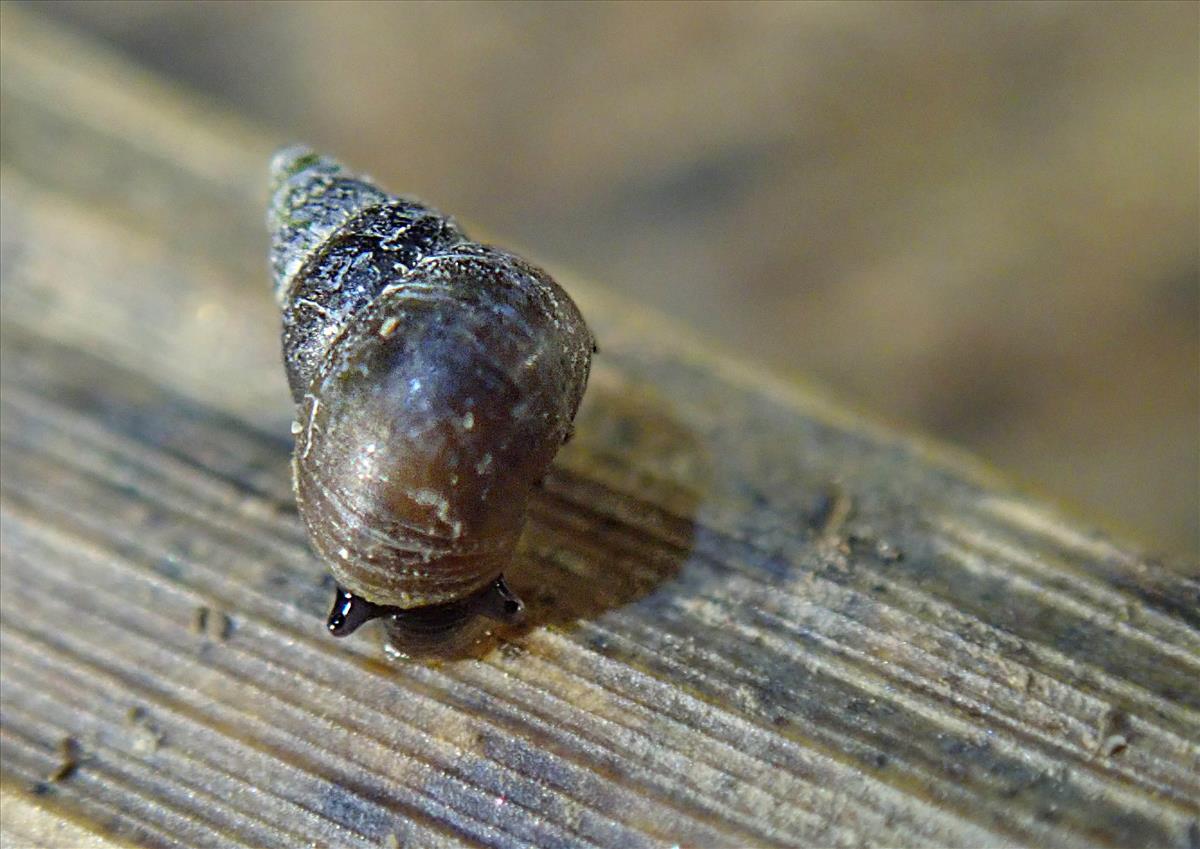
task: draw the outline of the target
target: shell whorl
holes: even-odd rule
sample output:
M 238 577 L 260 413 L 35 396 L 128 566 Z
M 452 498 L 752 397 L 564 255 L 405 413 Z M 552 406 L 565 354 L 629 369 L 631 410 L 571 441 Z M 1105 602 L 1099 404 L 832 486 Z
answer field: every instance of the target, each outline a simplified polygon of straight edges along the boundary
M 313 546 L 324 557 L 341 586 L 370 603 L 404 609 L 456 602 L 497 580 L 516 549 L 532 484 L 542 477 L 568 433 L 587 381 L 594 340 L 573 301 L 546 273 L 511 253 L 471 241 L 450 218 L 414 200 L 390 195 L 308 148 L 292 147 L 278 153 L 271 164 L 272 199 L 268 215 L 276 297 L 282 309 L 284 359 L 297 409 L 294 466 L 297 501 Z
M 271 162 L 271 198 L 267 224 L 272 237 L 271 258 L 276 299 L 283 311 L 285 359 L 294 400 L 299 401 L 330 346 L 352 317 L 377 297 L 383 289 L 427 259 L 469 242 L 449 217 L 412 199 L 388 195 L 364 178 L 351 174 L 340 163 L 300 145 L 281 150 Z
M 268 208 L 267 226 L 272 238 L 270 256 L 277 302 L 284 304 L 288 285 L 307 257 L 336 230 L 361 211 L 385 202 L 388 196 L 366 181 L 348 173 L 339 163 L 304 146 L 296 145 L 277 151 L 270 164 L 270 200 Z

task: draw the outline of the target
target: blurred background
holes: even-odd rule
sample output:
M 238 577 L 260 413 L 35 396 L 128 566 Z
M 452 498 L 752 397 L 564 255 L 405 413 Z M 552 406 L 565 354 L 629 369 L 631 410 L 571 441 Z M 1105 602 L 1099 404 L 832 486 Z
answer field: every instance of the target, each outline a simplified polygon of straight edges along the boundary
M 873 3 L 599 4 L 96 2 L 25 3 L 291 139 L 305 140 L 374 175 L 392 190 L 418 195 L 559 271 L 569 269 L 675 316 L 742 355 L 828 387 L 831 394 L 885 421 L 961 444 L 1084 517 L 1160 551 L 1200 557 L 1200 11 L 1195 3 Z

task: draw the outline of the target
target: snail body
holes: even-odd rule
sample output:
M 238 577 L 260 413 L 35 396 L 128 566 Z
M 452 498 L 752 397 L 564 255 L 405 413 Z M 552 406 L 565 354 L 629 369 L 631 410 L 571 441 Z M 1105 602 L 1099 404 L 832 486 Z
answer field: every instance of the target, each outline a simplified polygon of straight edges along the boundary
M 415 623 L 460 619 L 473 612 L 512 619 L 522 608 L 501 577 L 521 534 L 530 495 L 568 436 L 587 382 L 594 340 L 574 302 L 545 272 L 511 253 L 472 241 L 446 216 L 413 200 L 392 196 L 306 148 L 287 148 L 272 161 L 272 199 L 268 217 L 276 297 L 283 314 L 282 350 L 296 410 L 293 472 L 296 500 L 312 546 L 328 565 L 339 586 L 327 627 L 336 635 L 348 634 L 368 619 L 383 617 Z

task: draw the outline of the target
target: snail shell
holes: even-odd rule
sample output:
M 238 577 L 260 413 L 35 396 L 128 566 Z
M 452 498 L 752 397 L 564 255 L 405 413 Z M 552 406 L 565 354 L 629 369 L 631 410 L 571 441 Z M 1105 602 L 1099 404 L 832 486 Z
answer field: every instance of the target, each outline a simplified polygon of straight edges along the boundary
M 475 612 L 511 619 L 522 608 L 501 578 L 521 534 L 530 495 L 568 436 L 587 381 L 594 340 L 574 302 L 545 272 L 511 253 L 472 241 L 448 217 L 413 200 L 389 195 L 330 159 L 303 147 L 281 150 L 271 163 L 272 197 L 268 215 L 275 294 L 283 315 L 282 349 L 296 411 L 293 464 L 295 495 L 311 544 L 328 565 L 339 585 L 328 627 L 339 636 L 380 615 L 428 624 L 430 611 L 446 611 L 454 620 Z

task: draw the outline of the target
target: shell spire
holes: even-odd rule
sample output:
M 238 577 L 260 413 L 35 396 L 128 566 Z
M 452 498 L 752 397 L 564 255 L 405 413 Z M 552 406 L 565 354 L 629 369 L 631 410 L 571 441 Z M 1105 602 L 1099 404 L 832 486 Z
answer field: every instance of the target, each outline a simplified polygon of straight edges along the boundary
M 275 155 L 270 166 L 271 199 L 267 215 L 275 296 L 284 317 L 284 354 L 294 397 L 298 401 L 339 332 L 388 285 L 412 270 L 419 261 L 454 249 L 467 240 L 449 217 L 412 199 L 386 193 L 364 177 L 355 175 L 335 160 L 300 145 L 285 148 Z
M 267 224 L 271 237 L 270 255 L 276 300 L 283 305 L 289 284 L 308 256 L 337 230 L 362 211 L 386 202 L 389 196 L 368 181 L 350 173 L 338 162 L 303 145 L 293 145 L 277 151 L 270 164 L 270 197 Z

